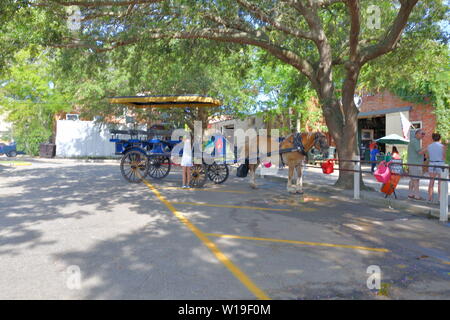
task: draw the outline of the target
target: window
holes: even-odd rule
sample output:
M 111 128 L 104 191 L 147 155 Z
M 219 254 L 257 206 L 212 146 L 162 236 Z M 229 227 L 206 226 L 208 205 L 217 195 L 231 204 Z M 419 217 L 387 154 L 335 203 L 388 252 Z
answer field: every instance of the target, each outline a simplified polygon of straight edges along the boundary
M 66 114 L 66 120 L 70 120 L 74 121 L 79 120 L 79 115 L 77 114 Z
M 412 126 L 416 129 L 421 129 L 422 127 L 422 121 L 411 121 Z
M 361 140 L 373 140 L 374 132 L 374 130 L 372 129 L 362 129 L 361 132 Z

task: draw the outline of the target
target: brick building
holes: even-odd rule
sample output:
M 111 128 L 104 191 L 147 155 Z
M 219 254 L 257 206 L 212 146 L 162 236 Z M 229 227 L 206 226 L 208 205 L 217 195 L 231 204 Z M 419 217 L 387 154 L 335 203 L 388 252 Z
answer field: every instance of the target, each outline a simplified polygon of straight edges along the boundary
M 362 102 L 358 119 L 358 130 L 360 143 L 367 147 L 371 139 L 377 139 L 390 134 L 395 134 L 403 136 L 401 127 L 400 112 L 417 128 L 421 128 L 427 133 L 422 142 L 425 147 L 432 142 L 431 135 L 436 130 L 436 117 L 434 113 L 434 107 L 430 104 L 414 103 L 405 101 L 388 91 L 385 91 L 374 94 L 366 94 L 362 96 Z M 405 150 L 405 147 L 400 147 L 399 151 Z M 385 151 L 385 146 L 381 145 L 383 151 Z M 391 146 L 387 146 L 389 152 Z

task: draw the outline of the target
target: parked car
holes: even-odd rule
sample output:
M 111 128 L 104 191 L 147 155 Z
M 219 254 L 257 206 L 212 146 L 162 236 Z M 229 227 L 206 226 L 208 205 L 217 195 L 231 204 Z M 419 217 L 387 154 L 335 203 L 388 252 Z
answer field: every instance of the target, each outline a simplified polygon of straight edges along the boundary
M 16 144 L 14 143 L 7 145 L 3 143 L 0 143 L 0 155 L 6 154 L 5 155 L 8 157 L 14 157 L 18 155 L 16 154 L 24 154 L 24 152 L 18 152 L 16 148 Z

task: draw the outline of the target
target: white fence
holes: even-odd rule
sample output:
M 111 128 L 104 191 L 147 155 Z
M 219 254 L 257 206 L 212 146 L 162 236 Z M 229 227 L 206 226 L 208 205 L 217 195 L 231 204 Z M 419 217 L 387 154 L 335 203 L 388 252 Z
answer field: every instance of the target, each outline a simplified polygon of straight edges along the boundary
M 105 157 L 114 156 L 115 148 L 113 143 L 109 141 L 111 135 L 109 132 L 110 126 L 92 121 L 57 120 L 56 148 L 56 157 L 83 157 L 88 156 Z

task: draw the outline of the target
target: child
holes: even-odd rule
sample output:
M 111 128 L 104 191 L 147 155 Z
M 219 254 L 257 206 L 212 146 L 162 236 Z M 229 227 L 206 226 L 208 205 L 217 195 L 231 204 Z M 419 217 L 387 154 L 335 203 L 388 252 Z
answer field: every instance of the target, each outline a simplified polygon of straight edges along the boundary
M 373 174 L 375 169 L 377 162 L 376 164 L 377 159 L 377 155 L 381 153 L 380 152 L 378 149 L 378 146 L 379 145 L 375 144 L 370 152 L 370 161 L 372 162 L 371 165 L 371 171 Z
M 436 133 L 432 133 L 432 139 L 434 142 L 428 145 L 427 150 L 429 161 L 430 166 L 444 166 L 445 164 L 444 160 L 445 158 L 444 146 L 439 142 L 441 138 L 440 134 Z M 439 178 L 443 172 L 442 168 L 429 167 L 428 171 L 431 178 L 429 182 L 428 193 L 428 201 L 432 202 L 433 198 L 434 186 L 434 178 Z M 438 194 L 440 197 L 440 183 L 438 183 Z
M 191 140 L 189 134 L 184 138 L 184 140 L 183 153 L 181 161 L 182 173 L 182 188 L 190 188 L 191 168 L 193 164 L 192 163 L 192 155 Z
M 396 146 L 393 146 L 391 155 L 393 160 L 401 160 L 401 157 Z

